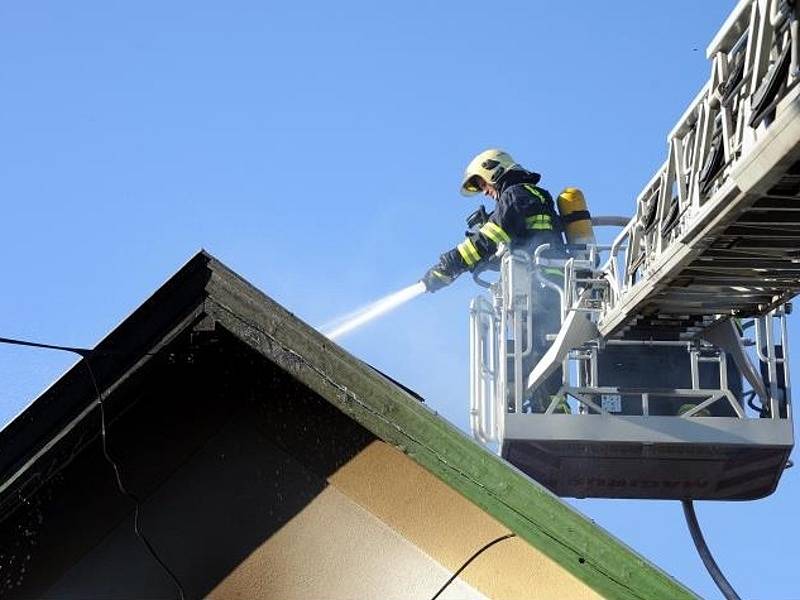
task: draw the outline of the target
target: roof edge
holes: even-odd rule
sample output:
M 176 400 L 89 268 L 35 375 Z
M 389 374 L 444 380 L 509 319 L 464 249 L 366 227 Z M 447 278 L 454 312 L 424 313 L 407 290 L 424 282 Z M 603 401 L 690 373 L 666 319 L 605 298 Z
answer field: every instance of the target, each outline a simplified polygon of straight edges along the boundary
M 212 275 L 210 265 L 216 260 L 202 248 L 170 277 L 149 297 L 118 324 L 95 345 L 88 358 L 93 373 L 101 389 L 106 389 L 142 355 L 147 353 L 167 329 L 180 321 L 204 301 L 207 295 L 206 286 Z M 4 451 L 0 456 L 0 481 L 4 481 L 35 453 L 24 451 L 33 447 L 36 451 L 44 446 L 79 413 L 87 407 L 96 394 L 83 361 L 79 360 L 60 377 L 41 393 L 0 431 L 0 446 Z

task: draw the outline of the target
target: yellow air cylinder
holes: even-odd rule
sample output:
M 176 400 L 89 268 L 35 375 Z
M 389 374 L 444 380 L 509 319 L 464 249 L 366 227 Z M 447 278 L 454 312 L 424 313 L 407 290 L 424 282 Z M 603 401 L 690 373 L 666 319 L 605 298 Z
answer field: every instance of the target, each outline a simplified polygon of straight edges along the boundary
M 591 219 L 583 193 L 580 189 L 570 187 L 564 189 L 557 198 L 557 206 L 563 222 L 567 243 L 572 244 L 596 244 Z

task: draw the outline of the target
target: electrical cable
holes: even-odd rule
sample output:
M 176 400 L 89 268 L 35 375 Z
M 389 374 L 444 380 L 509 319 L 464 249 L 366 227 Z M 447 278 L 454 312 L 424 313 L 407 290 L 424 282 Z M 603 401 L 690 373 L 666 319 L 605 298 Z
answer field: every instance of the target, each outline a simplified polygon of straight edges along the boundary
M 91 349 L 71 347 L 40 343 L 17 339 L 0 337 L 0 343 L 30 347 L 66 351 L 78 354 L 87 368 L 92 385 L 97 396 L 97 402 L 100 410 L 101 438 L 101 446 L 104 457 L 113 470 L 117 486 L 120 492 L 134 503 L 134 533 L 148 551 L 151 556 L 168 576 L 176 587 L 180 600 L 185 600 L 186 595 L 183 587 L 178 578 L 162 559 L 145 535 L 141 527 L 141 502 L 138 497 L 127 489 L 123 483 L 119 466 L 109 453 L 107 445 L 107 431 L 105 409 L 101 391 L 90 363 L 89 357 L 92 353 Z
M 697 519 L 692 500 L 681 500 L 684 513 L 691 536 L 704 565 L 708 571 L 714 582 L 720 590 L 726 600 L 741 600 L 718 566 L 711 553 L 705 541 Z
M 459 575 L 464 569 L 482 553 L 494 545 L 511 538 L 516 537 L 515 533 L 510 533 L 499 537 L 491 541 L 482 547 L 467 559 L 453 574 L 436 593 L 430 600 L 436 600 Z
M 85 358 L 87 356 L 92 353 L 91 349 L 72 347 L 55 345 L 35 342 L 11 338 L 0 337 L 0 343 L 30 347 L 39 348 L 59 350 L 71 352 Z

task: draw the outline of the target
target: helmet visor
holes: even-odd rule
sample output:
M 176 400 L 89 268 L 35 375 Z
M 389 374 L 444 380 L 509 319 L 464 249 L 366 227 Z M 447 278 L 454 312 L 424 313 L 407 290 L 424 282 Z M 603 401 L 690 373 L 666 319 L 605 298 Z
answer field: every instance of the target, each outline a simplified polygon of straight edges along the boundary
M 465 192 L 472 193 L 478 193 L 482 191 L 485 185 L 483 178 L 478 175 L 473 175 L 472 177 L 468 178 L 462 187 Z

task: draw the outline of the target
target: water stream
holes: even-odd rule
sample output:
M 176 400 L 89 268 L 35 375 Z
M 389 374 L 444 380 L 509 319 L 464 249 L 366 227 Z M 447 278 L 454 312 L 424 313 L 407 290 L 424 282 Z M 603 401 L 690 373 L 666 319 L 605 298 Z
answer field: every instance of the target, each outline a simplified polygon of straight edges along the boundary
M 391 311 L 425 292 L 425 287 L 422 282 L 418 282 L 403 289 L 388 295 L 361 308 L 346 315 L 340 317 L 320 327 L 321 332 L 332 340 L 336 339 Z

